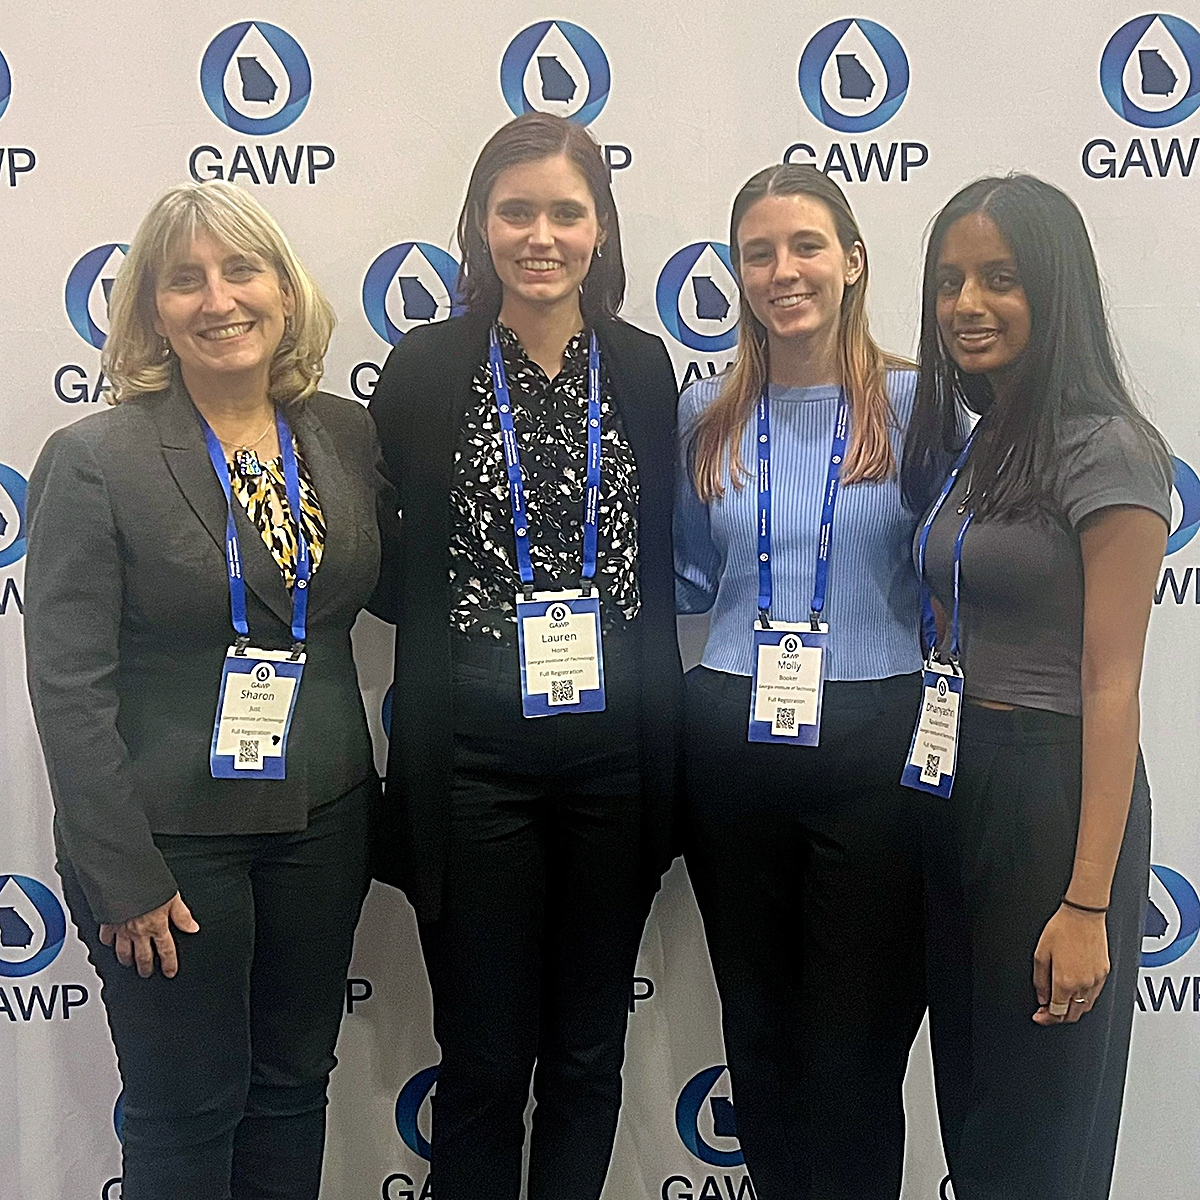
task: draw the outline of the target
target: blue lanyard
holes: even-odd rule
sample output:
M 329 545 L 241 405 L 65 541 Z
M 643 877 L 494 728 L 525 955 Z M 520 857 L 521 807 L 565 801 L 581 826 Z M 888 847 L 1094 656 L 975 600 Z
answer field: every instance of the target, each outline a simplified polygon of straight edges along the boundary
M 302 646 L 306 639 L 308 588 L 311 572 L 309 550 L 302 529 L 299 487 L 299 472 L 289 426 L 282 412 L 276 409 L 276 420 L 288 505 L 295 524 L 298 550 L 293 595 L 291 630 L 295 648 Z M 204 417 L 197 411 L 204 433 L 209 456 L 227 500 L 226 555 L 230 594 L 232 623 L 242 645 L 249 639 L 245 586 L 242 574 L 240 543 L 234 519 L 232 491 L 227 463 L 221 445 Z
M 918 571 L 921 584 L 922 630 L 927 651 L 932 651 L 937 645 L 937 627 L 929 590 L 925 580 L 925 564 L 927 543 L 932 527 L 968 458 L 978 427 L 968 437 L 922 527 L 918 544 Z M 955 540 L 953 567 L 953 604 L 950 654 L 953 661 L 958 659 L 960 644 L 961 561 L 966 533 L 976 515 L 971 509 L 967 514 Z
M 757 525 L 759 572 L 758 608 L 763 625 L 769 629 L 769 616 L 773 595 L 771 555 L 771 454 L 769 384 L 764 383 L 757 411 L 758 487 L 758 520 Z M 811 628 L 818 629 L 826 598 L 835 508 L 848 434 L 849 408 L 844 389 L 840 395 L 824 495 L 818 543 L 814 590 L 810 612 Z
M 531 595 L 534 580 L 522 470 L 506 372 L 497 330 L 494 324 L 490 332 L 489 357 L 495 399 L 498 411 L 509 489 L 519 573 L 526 597 Z M 590 594 L 590 582 L 596 575 L 601 465 L 601 362 L 597 339 L 593 331 L 589 343 L 587 429 L 587 452 L 584 509 L 582 567 L 580 577 L 584 595 Z

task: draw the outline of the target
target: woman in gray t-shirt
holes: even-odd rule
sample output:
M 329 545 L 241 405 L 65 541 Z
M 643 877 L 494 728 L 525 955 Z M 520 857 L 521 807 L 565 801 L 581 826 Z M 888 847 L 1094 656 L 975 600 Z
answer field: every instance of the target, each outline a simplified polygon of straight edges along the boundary
M 933 224 L 924 270 L 920 379 L 902 467 L 905 496 L 917 511 L 934 512 L 924 549 L 924 578 L 939 609 L 939 656 L 961 662 L 964 699 L 952 796 L 912 792 L 922 809 L 927 899 L 928 988 L 937 1094 L 944 1146 L 958 1200 L 1101 1198 L 1109 1193 L 1136 987 L 1149 865 L 1149 793 L 1138 748 L 1140 675 L 1147 623 L 1170 520 L 1170 458 L 1164 442 L 1133 404 L 1115 364 L 1092 250 L 1082 218 L 1066 194 L 1031 176 L 982 179 L 954 196 Z M 961 457 L 969 409 L 981 416 L 964 461 Z M 956 459 L 962 464 L 947 495 L 942 493 Z M 958 620 L 954 622 L 956 559 L 959 565 Z

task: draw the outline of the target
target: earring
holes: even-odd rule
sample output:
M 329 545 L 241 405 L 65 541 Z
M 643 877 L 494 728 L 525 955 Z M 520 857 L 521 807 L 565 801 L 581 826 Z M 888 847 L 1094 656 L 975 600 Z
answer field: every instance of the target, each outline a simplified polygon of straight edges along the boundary
M 594 254 L 595 254 L 595 258 L 599 259 L 603 257 L 602 244 L 598 244 L 595 249 Z
M 171 349 L 169 341 L 165 338 L 160 337 L 160 345 L 159 352 L 161 360 L 165 362 L 170 357 Z

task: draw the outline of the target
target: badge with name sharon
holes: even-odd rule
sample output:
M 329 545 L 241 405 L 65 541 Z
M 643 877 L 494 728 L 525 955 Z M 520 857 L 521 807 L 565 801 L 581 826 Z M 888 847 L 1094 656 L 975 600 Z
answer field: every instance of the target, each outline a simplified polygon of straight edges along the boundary
M 946 798 L 950 796 L 955 774 L 963 684 L 962 672 L 952 663 L 943 663 L 931 656 L 924 670 L 921 706 L 908 757 L 900 780 L 903 785 Z
M 606 709 L 601 642 L 599 593 L 594 589 L 586 598 L 580 590 L 535 592 L 529 601 L 519 595 L 516 600 L 523 715 L 529 718 L 571 713 L 597 712 Z
M 253 778 L 279 780 L 286 778 L 286 755 L 287 741 L 305 661 L 305 654 L 244 647 L 230 646 L 224 663 L 210 758 L 211 773 L 214 778 L 239 779 Z
M 814 631 L 810 622 L 799 623 L 771 622 L 768 628 L 757 620 L 754 629 L 754 649 L 751 702 L 748 741 L 811 746 L 818 745 L 825 666 L 825 652 L 829 634 L 828 625 L 823 623 Z

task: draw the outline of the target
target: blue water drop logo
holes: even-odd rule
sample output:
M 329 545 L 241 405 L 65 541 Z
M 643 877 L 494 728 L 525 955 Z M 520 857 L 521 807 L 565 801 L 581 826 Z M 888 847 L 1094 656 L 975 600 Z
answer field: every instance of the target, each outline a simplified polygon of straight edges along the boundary
M 428 243 L 407 241 L 388 248 L 373 261 L 364 278 L 362 293 L 364 311 L 371 326 L 382 339 L 394 346 L 414 326 L 459 315 L 466 311 L 457 292 L 459 264 L 447 251 Z
M 534 110 L 552 113 L 586 126 L 596 119 L 607 102 L 611 87 L 611 69 L 604 50 L 592 35 L 580 26 L 562 20 L 551 20 L 531 25 L 514 38 L 503 55 L 500 71 L 501 90 L 511 111 L 517 116 Z
M 244 21 L 226 28 L 211 41 L 202 58 L 200 72 L 201 91 L 209 108 L 224 125 L 240 133 L 262 136 L 278 133 L 295 123 L 309 102 L 312 86 L 311 66 L 303 49 L 290 34 L 278 26 L 260 21 Z
M 66 935 L 66 923 L 64 910 L 58 898 L 41 882 L 28 876 L 0 874 L 0 977 L 26 977 L 41 971 L 51 964 L 62 949 Z
M 7 568 L 21 559 L 27 551 L 26 531 L 26 508 L 27 480 L 16 470 L 0 462 L 0 568 Z
M 718 1064 L 700 1072 L 685 1085 L 678 1098 L 676 1106 L 676 1129 L 685 1147 L 698 1159 L 711 1166 L 730 1168 L 745 1165 L 741 1148 L 721 1149 L 712 1144 L 700 1126 L 710 1128 L 713 1139 L 735 1141 L 737 1136 L 735 1109 L 729 1096 L 711 1095 L 727 1068 L 724 1064 Z
M 1152 877 L 1142 947 L 1141 964 L 1143 968 L 1163 967 L 1175 962 L 1190 950 L 1200 934 L 1200 898 L 1191 882 L 1178 872 L 1166 866 L 1151 865 Z
M 1181 502 L 1182 507 L 1179 521 L 1170 534 L 1166 548 L 1167 556 L 1175 553 L 1190 543 L 1200 529 L 1200 479 L 1190 465 L 1181 459 L 1174 457 L 1174 490 Z
M 1100 62 L 1100 85 L 1105 99 L 1116 114 L 1132 124 L 1146 128 L 1165 128 L 1182 122 L 1200 108 L 1200 31 L 1183 19 L 1168 14 L 1152 13 L 1134 18 L 1120 27 L 1105 46 Z
M 896 114 L 906 98 L 910 80 L 909 60 L 899 40 L 886 27 L 864 18 L 846 18 L 828 24 L 815 34 L 802 53 L 798 71 L 800 93 L 811 114 L 825 126 L 844 133 L 861 133 L 877 129 Z
M 662 268 L 656 287 L 656 304 L 660 319 L 672 337 L 690 349 L 708 353 L 725 351 L 736 345 L 739 313 L 737 288 L 728 245 L 717 242 L 695 242 L 677 251 Z

